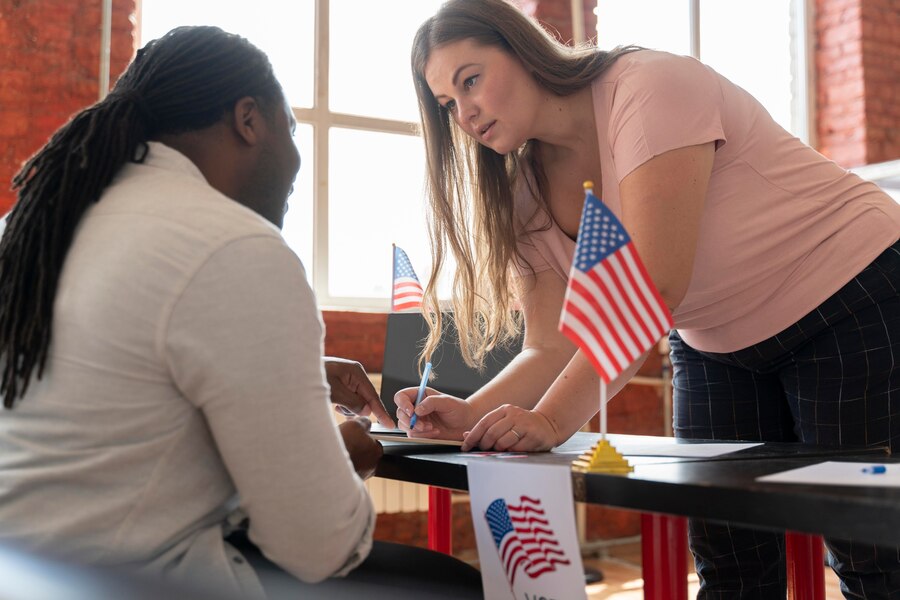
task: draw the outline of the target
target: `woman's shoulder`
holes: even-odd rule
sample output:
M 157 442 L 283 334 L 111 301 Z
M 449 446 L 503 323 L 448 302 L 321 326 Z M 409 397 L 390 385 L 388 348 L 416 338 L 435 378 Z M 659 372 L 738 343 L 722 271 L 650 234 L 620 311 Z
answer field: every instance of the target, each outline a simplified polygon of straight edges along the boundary
M 709 68 L 695 58 L 652 49 L 641 49 L 621 54 L 605 72 L 596 80 L 595 84 L 626 83 L 634 85 L 639 84 L 658 82 L 663 79 L 680 78 L 687 76 L 705 76 L 709 75 Z

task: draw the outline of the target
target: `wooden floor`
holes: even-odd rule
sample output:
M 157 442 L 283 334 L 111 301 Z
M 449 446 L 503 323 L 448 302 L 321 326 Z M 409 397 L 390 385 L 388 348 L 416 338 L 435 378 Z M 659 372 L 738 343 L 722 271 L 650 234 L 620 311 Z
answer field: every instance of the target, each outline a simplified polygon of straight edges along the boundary
M 602 582 L 586 585 L 588 600 L 641 600 L 643 596 L 643 582 L 641 576 L 641 558 L 639 541 L 610 548 L 602 552 L 606 555 L 601 558 L 584 558 L 585 569 L 597 568 L 605 575 Z M 826 588 L 826 600 L 843 600 L 838 581 L 832 570 L 825 566 Z M 697 577 L 691 566 L 688 578 L 688 598 L 695 598 L 698 587 Z
M 639 540 L 609 547 L 601 551 L 602 555 L 600 558 L 587 556 L 583 557 L 585 570 L 596 569 L 602 572 L 604 578 L 600 582 L 586 585 L 586 589 L 588 600 L 643 600 L 643 583 L 641 569 L 641 550 Z M 839 589 L 839 581 L 829 566 L 824 567 L 825 576 L 825 600 L 845 600 Z M 696 598 L 699 584 L 688 553 L 689 566 L 688 585 L 688 599 Z M 458 557 L 478 567 L 477 553 L 471 550 Z

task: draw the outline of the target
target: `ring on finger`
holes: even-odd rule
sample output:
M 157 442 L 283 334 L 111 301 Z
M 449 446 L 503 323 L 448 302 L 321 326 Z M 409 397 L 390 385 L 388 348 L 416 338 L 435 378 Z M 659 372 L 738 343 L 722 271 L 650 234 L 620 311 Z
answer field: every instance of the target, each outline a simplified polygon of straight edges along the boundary
M 510 431 L 512 434 L 516 436 L 517 440 L 521 440 L 522 436 L 522 435 L 517 432 L 516 430 L 511 428 Z

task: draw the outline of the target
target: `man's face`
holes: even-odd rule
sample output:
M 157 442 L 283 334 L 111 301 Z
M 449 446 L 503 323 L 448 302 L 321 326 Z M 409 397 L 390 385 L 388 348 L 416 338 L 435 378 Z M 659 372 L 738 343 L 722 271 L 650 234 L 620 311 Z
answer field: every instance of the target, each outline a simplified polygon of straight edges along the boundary
M 287 208 L 287 200 L 292 190 L 294 181 L 299 170 L 301 161 L 298 149 L 294 143 L 293 134 L 296 124 L 291 110 L 286 101 L 282 101 L 282 106 L 273 108 L 265 141 L 261 149 L 253 176 L 252 191 L 255 196 L 255 204 L 259 207 L 258 212 L 264 217 L 280 228 L 283 224 L 283 218 Z

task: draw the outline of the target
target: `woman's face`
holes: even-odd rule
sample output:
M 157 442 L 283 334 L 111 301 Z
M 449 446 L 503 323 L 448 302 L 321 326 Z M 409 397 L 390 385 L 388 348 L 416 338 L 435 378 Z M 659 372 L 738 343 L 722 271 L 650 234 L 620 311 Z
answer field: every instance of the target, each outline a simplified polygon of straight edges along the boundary
M 470 137 L 500 154 L 506 154 L 519 148 L 531 137 L 539 104 L 546 95 L 516 57 L 498 47 L 481 45 L 469 39 L 465 39 L 433 48 L 424 71 L 425 78 L 435 98 Z

